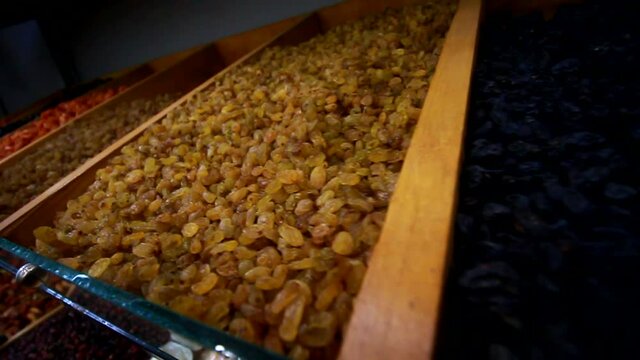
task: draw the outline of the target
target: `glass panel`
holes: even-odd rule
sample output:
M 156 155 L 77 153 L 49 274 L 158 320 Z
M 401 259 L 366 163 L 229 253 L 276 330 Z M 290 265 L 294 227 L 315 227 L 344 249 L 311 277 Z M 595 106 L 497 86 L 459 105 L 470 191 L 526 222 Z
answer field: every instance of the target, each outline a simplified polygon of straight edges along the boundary
M 241 358 L 246 359 L 286 359 L 281 355 L 274 353 L 195 320 L 189 319 L 166 308 L 147 301 L 140 297 L 114 287 L 38 254 L 26 248 L 0 237 L 0 248 L 73 284 L 83 290 L 120 307 L 157 325 L 194 341 L 206 348 L 219 350 L 223 348 Z M 95 310 L 93 305 L 90 310 Z

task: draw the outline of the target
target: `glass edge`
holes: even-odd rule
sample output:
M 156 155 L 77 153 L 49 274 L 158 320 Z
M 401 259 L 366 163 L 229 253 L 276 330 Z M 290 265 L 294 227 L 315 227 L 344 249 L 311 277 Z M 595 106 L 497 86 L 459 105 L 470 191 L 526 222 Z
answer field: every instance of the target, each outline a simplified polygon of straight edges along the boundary
M 203 346 L 213 350 L 221 344 L 227 350 L 244 359 L 287 359 L 281 355 L 239 338 L 195 320 L 189 319 L 162 306 L 150 302 L 138 296 L 110 285 L 102 281 L 92 278 L 84 273 L 72 269 L 51 259 L 38 254 L 5 238 L 0 236 L 0 248 L 65 280 L 94 295 L 162 327 L 177 333 L 199 343 Z

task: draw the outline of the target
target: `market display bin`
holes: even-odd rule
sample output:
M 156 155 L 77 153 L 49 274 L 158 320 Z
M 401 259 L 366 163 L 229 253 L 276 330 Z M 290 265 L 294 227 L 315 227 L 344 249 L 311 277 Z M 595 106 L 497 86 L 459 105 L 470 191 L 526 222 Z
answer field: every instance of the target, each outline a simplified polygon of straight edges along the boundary
M 481 0 L 461 0 L 449 29 L 398 180 L 390 203 L 382 232 L 369 263 L 361 290 L 355 301 L 353 314 L 340 350 L 340 357 L 345 359 L 430 358 L 433 352 L 443 283 L 447 265 L 469 88 L 474 59 L 481 8 Z M 51 225 L 56 213 L 65 209 L 66 202 L 80 195 L 93 182 L 96 172 L 126 144 L 140 136 L 146 128 L 160 121 L 172 110 L 183 105 L 231 69 L 254 57 L 262 48 L 258 48 L 216 75 L 118 141 L 16 212 L 0 224 L 0 235 L 12 241 L 0 240 L 1 247 L 71 281 L 78 286 L 103 297 L 147 319 L 212 349 L 219 345 L 243 358 L 262 358 L 276 355 L 254 345 L 99 281 L 94 280 L 26 249 L 34 245 L 33 230 L 40 226 Z M 396 7 L 417 1 L 354 0 L 316 11 L 265 46 L 294 45 L 343 23 L 382 11 L 389 6 Z M 210 66 L 226 65 L 215 59 Z

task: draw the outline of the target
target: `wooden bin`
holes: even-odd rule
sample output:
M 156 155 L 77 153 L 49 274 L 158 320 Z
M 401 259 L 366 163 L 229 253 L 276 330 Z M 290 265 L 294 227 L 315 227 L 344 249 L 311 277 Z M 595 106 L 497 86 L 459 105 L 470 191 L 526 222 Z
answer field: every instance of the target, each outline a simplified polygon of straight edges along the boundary
M 450 28 L 400 175 L 389 207 L 385 224 L 369 265 L 340 353 L 343 359 L 423 359 L 430 358 L 433 352 L 442 290 L 450 245 L 460 159 L 470 82 L 474 59 L 481 8 L 481 0 L 461 0 Z M 32 246 L 34 242 L 32 232 L 38 226 L 51 225 L 56 213 L 65 209 L 67 201 L 80 195 L 94 181 L 95 173 L 126 144 L 136 138 L 150 125 L 159 121 L 168 113 L 210 85 L 223 74 L 254 56 L 261 49 L 257 49 L 207 81 L 131 132 L 46 191 L 0 224 L 0 235 L 26 246 Z M 302 42 L 337 25 L 380 11 L 389 6 L 397 6 L 420 1 L 366 0 L 352 0 L 317 11 L 267 45 L 288 45 Z

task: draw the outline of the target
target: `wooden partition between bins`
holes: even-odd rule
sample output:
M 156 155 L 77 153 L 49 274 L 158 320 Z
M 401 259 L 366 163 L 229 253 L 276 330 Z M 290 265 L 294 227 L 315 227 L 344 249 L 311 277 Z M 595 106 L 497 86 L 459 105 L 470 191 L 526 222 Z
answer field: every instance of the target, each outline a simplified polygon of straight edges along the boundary
M 426 359 L 432 356 L 441 297 L 449 250 L 470 81 L 472 72 L 482 0 L 461 0 L 446 40 L 390 205 L 381 237 L 373 253 L 340 353 L 341 359 Z M 149 120 L 62 180 L 0 224 L 0 235 L 27 246 L 34 245 L 32 231 L 38 226 L 51 224 L 57 211 L 64 210 L 67 201 L 83 193 L 93 180 L 97 171 L 126 144 L 136 138 L 148 127 L 210 85 L 220 76 L 258 53 L 259 48 L 236 62 Z M 296 44 L 338 25 L 384 9 L 388 6 L 398 6 L 421 1 L 365 0 L 352 0 L 313 13 L 288 31 L 274 39 L 269 45 Z

